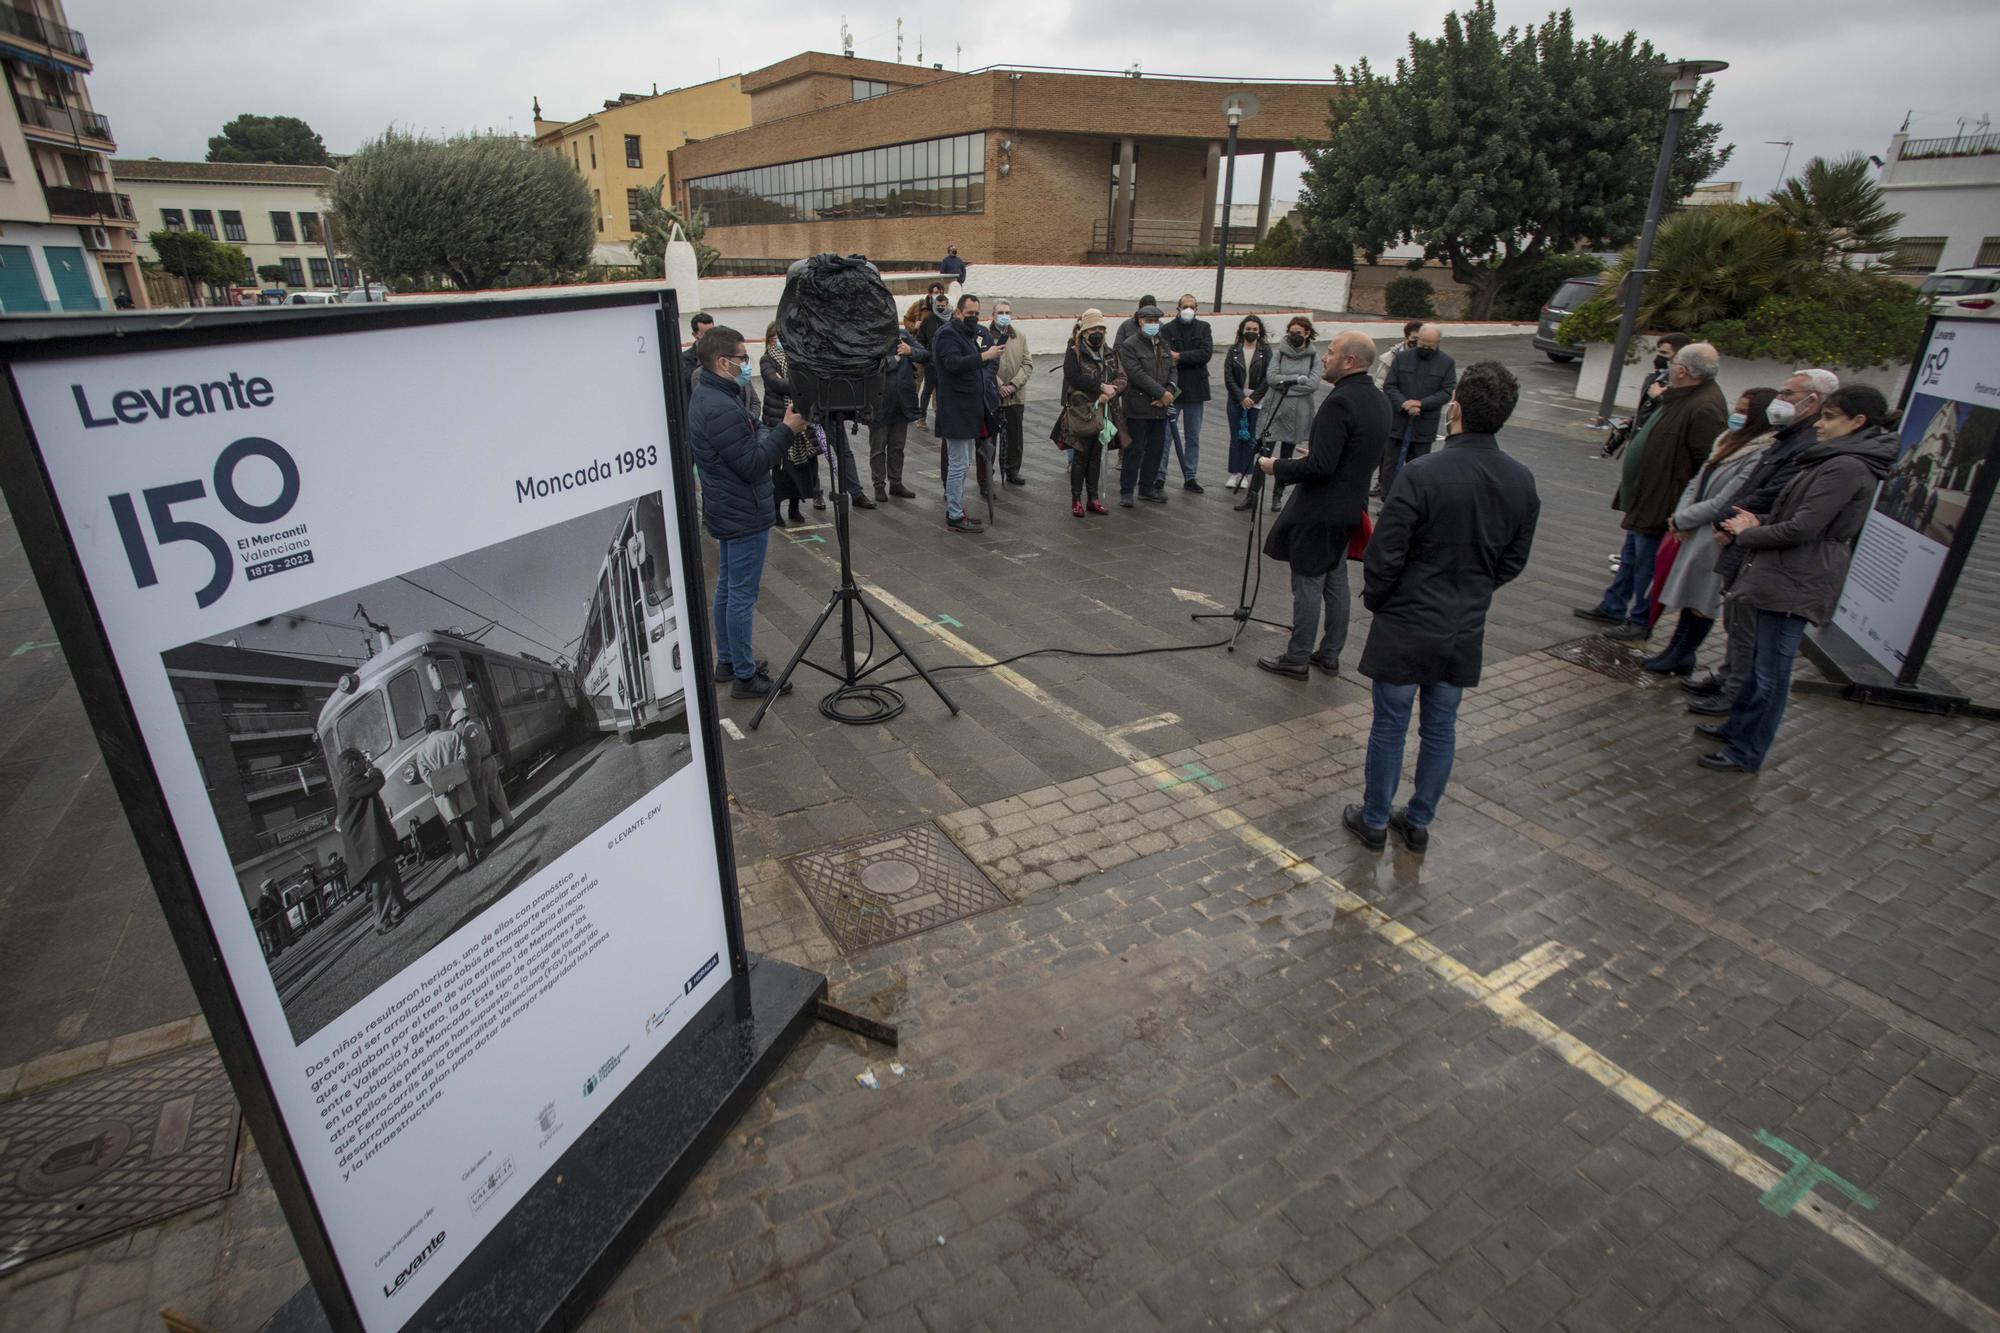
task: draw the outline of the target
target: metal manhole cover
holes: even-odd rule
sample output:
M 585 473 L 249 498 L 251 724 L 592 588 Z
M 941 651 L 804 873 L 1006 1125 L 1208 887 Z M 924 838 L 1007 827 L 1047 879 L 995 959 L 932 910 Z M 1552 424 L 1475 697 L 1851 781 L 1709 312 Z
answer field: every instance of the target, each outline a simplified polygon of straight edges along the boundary
M 1629 650 L 1621 643 L 1596 634 L 1547 647 L 1544 651 L 1553 657 L 1576 664 L 1626 684 L 1647 688 L 1656 688 L 1677 682 L 1678 677 L 1645 671 L 1641 665 L 1642 659 L 1660 649 L 1650 644 L 1642 645 L 1638 651 Z
M 130 1230 L 227 1194 L 233 1189 L 240 1111 L 213 1046 L 198 1046 L 96 1074 L 0 1105 L 0 1273 L 35 1259 Z
M 795 855 L 784 860 L 836 947 L 848 954 L 912 935 L 1012 903 L 1007 894 L 987 879 L 935 824 L 927 822 L 896 832 L 876 835 Z

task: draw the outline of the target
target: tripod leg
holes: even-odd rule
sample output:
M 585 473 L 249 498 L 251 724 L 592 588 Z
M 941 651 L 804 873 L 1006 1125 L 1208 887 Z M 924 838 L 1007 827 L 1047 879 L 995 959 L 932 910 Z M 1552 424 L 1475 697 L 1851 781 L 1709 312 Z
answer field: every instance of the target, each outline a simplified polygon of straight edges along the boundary
M 882 631 L 892 644 L 910 663 L 924 683 L 944 702 L 954 716 L 960 711 L 954 700 L 942 688 L 923 665 L 908 649 L 885 618 L 877 612 L 864 593 L 857 591 L 854 595 L 867 619 Z
M 835 608 L 842 602 L 844 589 L 836 588 L 810 629 L 800 640 L 794 653 L 780 674 L 774 679 L 771 691 L 761 702 L 753 714 L 749 725 L 751 730 L 756 730 L 772 704 L 778 697 Z

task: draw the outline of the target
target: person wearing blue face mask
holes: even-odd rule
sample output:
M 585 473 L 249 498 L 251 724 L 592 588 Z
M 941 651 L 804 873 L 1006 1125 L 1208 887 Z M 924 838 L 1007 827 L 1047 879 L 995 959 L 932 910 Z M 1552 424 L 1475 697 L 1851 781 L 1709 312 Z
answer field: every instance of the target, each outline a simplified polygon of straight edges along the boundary
M 996 368 L 1001 418 L 1004 430 L 999 467 L 1008 485 L 1025 486 L 1021 472 L 1024 457 L 1025 407 L 1033 374 L 1032 353 L 1024 330 L 1014 324 L 1010 304 L 1003 299 L 994 302 L 993 329 L 1005 348 Z
M 1133 508 L 1135 497 L 1157 505 L 1167 503 L 1163 488 L 1154 480 L 1162 471 L 1168 413 L 1179 396 L 1178 354 L 1161 336 L 1164 317 L 1158 305 L 1146 304 L 1136 312 L 1137 330 L 1116 348 L 1120 366 L 1128 380 L 1123 399 L 1126 426 L 1131 442 L 1122 452 L 1120 463 L 1120 507 Z
M 711 616 L 717 656 L 712 679 L 730 682 L 732 699 L 762 698 L 774 688 L 765 662 L 755 657 L 752 644 L 752 620 L 775 511 L 772 469 L 806 430 L 806 422 L 788 402 L 777 422 L 760 430 L 744 400 L 751 377 L 749 356 L 740 332 L 716 324 L 703 333 L 695 348 L 701 365 L 686 415 L 691 452 L 703 479 L 703 523 L 720 546 Z

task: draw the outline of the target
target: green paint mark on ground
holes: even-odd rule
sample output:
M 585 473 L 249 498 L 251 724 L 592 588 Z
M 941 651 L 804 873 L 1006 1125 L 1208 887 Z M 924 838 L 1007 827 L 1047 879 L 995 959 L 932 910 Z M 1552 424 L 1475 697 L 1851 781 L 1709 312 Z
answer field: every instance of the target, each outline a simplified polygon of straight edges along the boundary
M 23 643 L 13 650 L 8 656 L 13 657 L 18 657 L 32 650 L 57 648 L 58 644 L 54 642 L 42 643 L 31 640 Z
M 1221 790 L 1224 784 L 1205 769 L 1195 764 L 1181 766 L 1177 776 L 1169 778 L 1163 777 L 1158 780 L 1158 785 L 1162 790 L 1190 783 L 1197 783 L 1212 792 Z
M 792 544 L 825 543 L 825 539 L 822 535 L 814 534 L 814 535 L 803 537 L 790 537 Z
M 928 623 L 928 627 L 946 626 L 954 628 L 963 628 L 963 624 L 949 615 L 942 615 Z
M 1783 1178 L 1760 1197 L 1760 1204 L 1779 1217 L 1786 1217 L 1820 1184 L 1830 1185 L 1864 1209 L 1874 1209 L 1878 1200 L 1788 1143 L 1760 1128 L 1754 1136 L 1756 1142 L 1783 1157 L 1792 1165 Z

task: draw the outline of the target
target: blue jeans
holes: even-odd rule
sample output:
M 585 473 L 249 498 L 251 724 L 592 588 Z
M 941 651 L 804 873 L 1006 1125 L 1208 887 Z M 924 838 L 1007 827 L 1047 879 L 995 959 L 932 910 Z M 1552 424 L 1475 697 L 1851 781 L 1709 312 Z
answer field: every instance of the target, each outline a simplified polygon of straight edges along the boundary
M 1181 445 L 1181 466 L 1185 480 L 1196 480 L 1199 451 L 1199 438 L 1204 414 L 1205 402 L 1196 402 L 1179 406 L 1177 417 L 1168 419 L 1168 432 L 1171 440 Z M 1153 483 L 1156 489 L 1164 485 L 1168 463 L 1167 455 L 1164 451 Z
M 945 440 L 947 461 L 945 484 L 947 518 L 955 520 L 965 517 L 964 494 L 966 477 L 972 462 L 976 441 L 970 439 L 956 440 Z
M 1802 636 L 1809 622 L 1805 618 L 1785 613 L 1755 610 L 1755 645 L 1751 668 L 1723 726 L 1728 740 L 1722 753 L 1752 773 L 1761 768 L 1778 731 L 1787 706 L 1790 679 Z
M 717 662 L 729 667 L 737 679 L 747 680 L 754 676 L 756 660 L 752 645 L 752 622 L 770 535 L 768 528 L 749 535 L 721 540 L 711 622 L 716 642 Z
M 1229 436 L 1228 471 L 1230 475 L 1246 475 L 1253 469 L 1259 408 L 1243 409 L 1237 399 L 1230 399 L 1227 404 Z M 1247 417 L 1247 434 L 1242 431 L 1240 424 Z
M 1644 628 L 1650 628 L 1651 586 L 1656 556 L 1665 533 L 1646 533 L 1627 531 L 1622 545 L 1619 571 L 1601 600 L 1598 609 L 1606 615 L 1622 616 L 1631 624 Z
M 1456 720 L 1464 690 L 1450 684 L 1392 685 L 1377 681 L 1372 686 L 1374 714 L 1366 752 L 1363 821 L 1373 829 L 1386 828 L 1400 777 L 1412 706 L 1421 692 L 1420 745 L 1413 790 L 1405 815 L 1413 828 L 1428 828 L 1449 778 L 1455 753 Z

